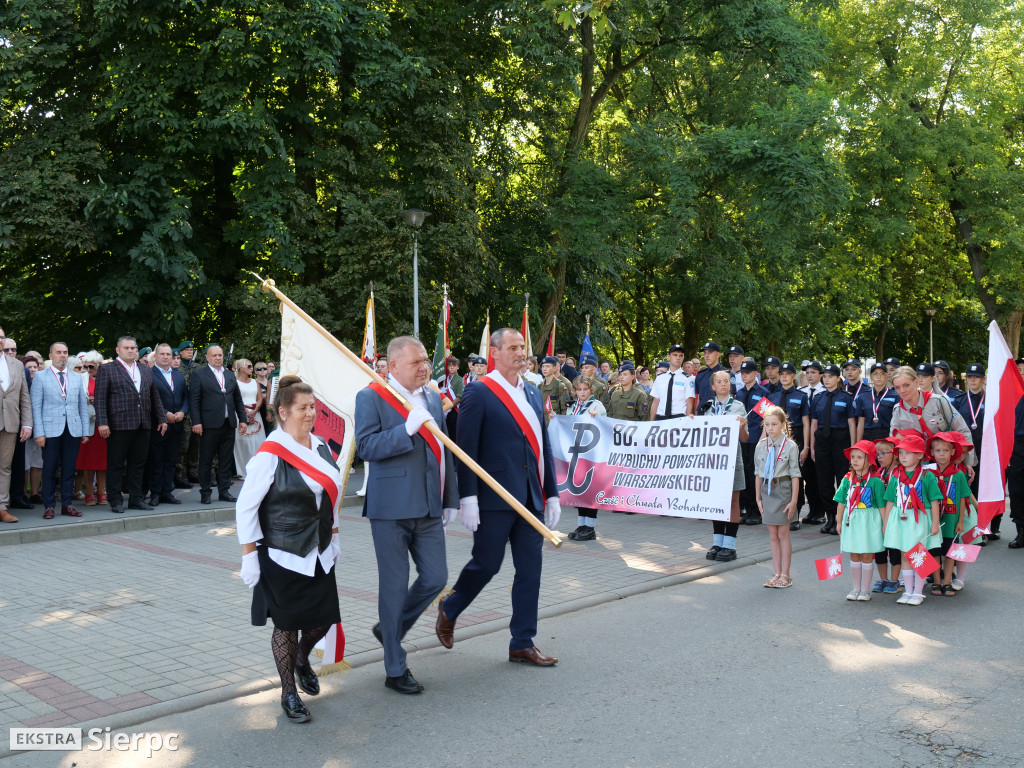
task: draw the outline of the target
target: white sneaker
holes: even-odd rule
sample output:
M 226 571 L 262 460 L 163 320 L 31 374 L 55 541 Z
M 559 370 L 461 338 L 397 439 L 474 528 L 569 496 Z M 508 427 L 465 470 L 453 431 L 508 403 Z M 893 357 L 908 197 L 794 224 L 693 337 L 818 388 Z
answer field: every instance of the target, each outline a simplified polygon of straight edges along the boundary
M 896 600 L 896 604 L 905 605 L 910 602 L 911 595 L 905 593 Z
M 860 591 L 855 589 L 850 592 L 846 597 L 846 601 L 856 601 L 859 599 Z
M 963 580 L 959 578 L 954 578 L 950 581 L 952 586 L 955 591 L 960 591 L 964 588 L 965 584 Z
M 871 601 L 872 599 L 870 592 L 865 591 L 861 591 L 858 597 L 858 601 Z
M 920 595 L 912 594 L 907 601 L 907 604 L 915 606 L 921 605 L 924 601 L 924 596 Z

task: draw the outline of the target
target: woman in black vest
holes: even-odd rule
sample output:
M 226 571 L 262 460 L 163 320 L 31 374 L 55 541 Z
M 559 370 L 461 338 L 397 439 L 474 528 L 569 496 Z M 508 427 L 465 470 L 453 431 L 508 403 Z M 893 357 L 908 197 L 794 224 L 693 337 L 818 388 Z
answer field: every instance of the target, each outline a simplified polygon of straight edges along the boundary
M 269 616 L 273 621 L 272 649 L 282 683 L 281 707 L 292 722 L 308 722 L 312 716 L 299 697 L 295 685 L 311 696 L 319 694 L 319 681 L 307 658 L 315 645 L 340 618 L 337 584 L 334 571 L 339 554 L 337 509 L 342 497 L 342 476 L 328 446 L 311 433 L 317 415 L 312 388 L 295 376 L 282 376 L 275 405 L 279 428 L 270 435 L 246 466 L 246 478 L 236 506 L 237 533 L 243 550 L 241 578 L 253 591 L 252 624 L 264 627 Z

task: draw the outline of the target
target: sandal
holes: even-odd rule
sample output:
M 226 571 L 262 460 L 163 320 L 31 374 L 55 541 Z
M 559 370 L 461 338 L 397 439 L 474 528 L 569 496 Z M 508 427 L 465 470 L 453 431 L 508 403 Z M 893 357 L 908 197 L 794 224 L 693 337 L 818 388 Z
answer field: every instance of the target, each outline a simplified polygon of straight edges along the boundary
M 790 587 L 794 584 L 792 578 L 786 575 L 781 575 L 776 583 L 776 587 L 781 589 Z
M 939 596 L 943 595 L 943 589 L 940 583 L 937 582 L 931 585 L 931 596 Z
M 778 581 L 781 575 L 782 574 L 775 574 L 764 583 L 764 587 L 769 588 L 778 588 Z
M 941 587 L 941 595 L 949 597 L 955 597 L 957 593 L 951 584 L 942 584 Z

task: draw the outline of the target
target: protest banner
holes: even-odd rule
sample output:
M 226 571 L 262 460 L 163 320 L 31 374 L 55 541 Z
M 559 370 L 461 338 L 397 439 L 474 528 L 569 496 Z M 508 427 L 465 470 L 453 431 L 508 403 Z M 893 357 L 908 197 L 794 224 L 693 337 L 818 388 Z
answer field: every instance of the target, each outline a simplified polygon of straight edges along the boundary
M 600 417 L 556 416 L 550 420 L 548 431 L 553 451 L 560 501 L 563 505 L 611 510 L 726 521 L 730 518 L 740 421 L 734 416 L 712 416 L 648 422 L 633 422 Z

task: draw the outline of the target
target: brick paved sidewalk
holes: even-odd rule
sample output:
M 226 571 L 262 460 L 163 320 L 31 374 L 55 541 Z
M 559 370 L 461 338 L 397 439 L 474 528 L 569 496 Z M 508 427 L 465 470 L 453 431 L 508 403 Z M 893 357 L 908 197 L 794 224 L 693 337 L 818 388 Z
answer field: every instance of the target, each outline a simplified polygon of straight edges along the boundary
M 250 593 L 238 579 L 239 547 L 231 522 L 211 522 L 9 545 L 0 549 L 0 584 L 0 723 L 6 726 L 58 726 L 103 720 L 103 725 L 122 726 L 276 685 L 277 677 L 269 647 L 270 627 L 256 628 L 248 624 Z M 566 542 L 561 549 L 545 546 L 541 618 L 771 557 L 766 526 L 740 528 L 738 562 L 719 565 L 703 557 L 712 540 L 709 522 L 604 512 L 599 519 L 597 542 Z M 383 653 L 369 631 L 376 618 L 377 573 L 369 526 L 355 506 L 348 506 L 341 524 L 342 560 L 338 577 L 349 660 L 358 665 L 380 661 Z M 506 650 L 512 570 L 510 557 L 502 571 L 459 620 L 457 637 L 502 629 L 494 641 L 497 656 Z M 835 539 L 805 529 L 793 535 L 796 550 L 834 542 L 830 549 L 795 556 L 794 572 L 804 579 L 814 578 L 810 559 L 835 550 Z M 450 584 L 469 558 L 472 537 L 456 523 L 447 536 Z M 406 637 L 409 649 L 435 647 L 432 609 Z M 564 533 L 576 527 L 575 509 L 566 508 L 560 528 Z M 556 655 L 567 651 L 539 644 Z

